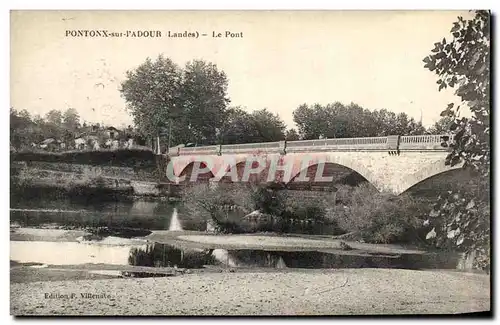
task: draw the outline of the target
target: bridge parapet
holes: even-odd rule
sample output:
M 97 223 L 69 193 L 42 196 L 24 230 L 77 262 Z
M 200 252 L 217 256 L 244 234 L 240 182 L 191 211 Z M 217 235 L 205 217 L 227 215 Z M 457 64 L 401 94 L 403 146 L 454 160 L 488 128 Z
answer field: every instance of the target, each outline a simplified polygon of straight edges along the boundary
M 423 135 L 401 136 L 376 137 L 352 138 L 343 138 L 308 140 L 255 143 L 221 145 L 217 145 L 198 147 L 182 147 L 172 148 L 168 151 L 170 155 L 213 155 L 236 154 L 244 154 L 253 153 L 261 151 L 268 153 L 291 153 L 310 152 L 333 151 L 387 151 L 391 152 L 403 150 L 404 151 L 423 151 L 427 150 L 438 151 L 445 151 L 449 150 L 447 146 L 443 146 L 443 142 L 447 142 L 454 138 L 450 135 Z
M 443 141 L 449 142 L 453 137 L 450 135 L 415 135 L 411 136 L 400 136 L 399 150 L 447 150 L 447 147 L 442 146 Z
M 367 137 L 365 138 L 347 138 L 325 139 L 312 140 L 290 141 L 286 143 L 286 152 L 320 151 L 330 151 L 345 150 L 349 151 L 354 150 L 387 150 L 387 137 Z
M 280 152 L 281 148 L 280 147 L 280 142 L 267 142 L 265 143 L 253 143 L 239 144 L 221 145 L 221 153 L 224 154 L 252 153 L 259 151 L 263 151 L 272 153 L 275 152 Z

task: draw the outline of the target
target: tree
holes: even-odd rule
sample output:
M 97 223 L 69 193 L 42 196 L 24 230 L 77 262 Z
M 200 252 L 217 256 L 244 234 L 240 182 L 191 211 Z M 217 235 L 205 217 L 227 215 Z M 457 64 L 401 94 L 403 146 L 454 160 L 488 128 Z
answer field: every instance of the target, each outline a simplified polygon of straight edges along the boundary
M 269 142 L 280 141 L 285 139 L 285 133 L 286 128 L 285 124 L 282 119 L 278 115 L 271 112 L 266 109 L 259 110 L 253 111 L 251 115 L 254 128 L 257 134 L 258 142 Z
M 52 110 L 47 113 L 45 118 L 47 122 L 48 123 L 52 124 L 55 126 L 60 126 L 62 122 L 63 117 L 61 112 L 57 110 Z
M 168 127 L 170 119 L 174 119 L 175 123 L 179 123 L 179 118 L 183 118 L 182 106 L 179 99 L 182 73 L 178 66 L 170 59 L 160 55 L 154 62 L 148 57 L 145 62 L 135 69 L 126 73 L 127 78 L 121 85 L 120 92 L 126 101 L 131 112 L 137 129 L 145 136 L 152 138 L 157 136 L 162 128 Z
M 299 133 L 303 139 L 317 139 L 321 137 L 334 138 L 371 137 L 393 135 L 413 135 L 424 134 L 425 130 L 421 123 L 416 121 L 405 113 L 396 114 L 383 109 L 379 111 L 371 111 L 360 106 L 354 103 L 347 105 L 337 102 L 323 106 L 316 104 L 310 107 L 305 104 L 298 107 L 293 113 L 294 121 L 298 127 Z
M 436 203 L 431 214 L 430 222 L 435 226 L 427 238 L 435 237 L 436 244 L 463 248 L 466 252 L 478 254 L 475 262 L 477 267 L 489 269 L 490 241 L 490 94 L 490 14 L 486 11 L 476 11 L 473 18 L 466 20 L 459 16 L 451 29 L 452 39 L 436 42 L 431 54 L 423 59 L 424 67 L 438 75 L 438 91 L 448 87 L 456 89 L 455 93 L 461 100 L 460 104 L 450 103 L 440 115 L 454 118 L 449 130 L 454 134 L 454 141 L 450 144 L 451 151 L 445 163 L 453 166 L 463 162 L 463 167 L 477 173 L 472 185 L 462 190 L 443 194 Z M 460 107 L 468 107 L 472 113 L 472 118 L 459 117 Z
M 295 141 L 300 140 L 299 134 L 297 132 L 294 128 L 290 129 L 289 129 L 286 131 L 285 138 L 287 141 Z
M 328 130 L 328 126 L 324 110 L 322 106 L 318 104 L 316 104 L 310 107 L 306 104 L 301 104 L 293 113 L 293 118 L 298 128 L 298 131 L 302 139 L 307 140 L 313 139 L 317 139 L 324 134 Z
M 278 115 L 270 112 L 266 109 L 259 110 L 249 113 L 238 107 L 227 109 L 225 120 L 221 129 L 221 142 L 225 144 L 271 142 L 284 140 L 285 136 L 284 132 L 286 128 L 285 124 Z
M 125 98 L 134 118 L 135 126 L 146 136 L 151 138 L 161 134 L 165 138 L 171 137 L 171 145 L 176 145 L 181 143 L 194 142 L 198 144 L 214 144 L 223 123 L 226 106 L 229 101 L 226 95 L 227 89 L 227 79 L 224 71 L 219 71 L 215 65 L 201 61 L 193 61 L 186 64 L 185 69 L 182 69 L 171 60 L 160 55 L 155 61 L 148 59 L 136 69 L 127 72 L 127 79 L 122 83 L 121 94 Z
M 415 122 L 414 118 L 410 118 L 406 113 L 403 112 L 396 115 L 395 125 L 395 129 L 394 129 L 392 134 L 401 135 L 420 135 L 424 134 L 425 130 L 421 122 Z
M 64 127 L 68 130 L 74 132 L 80 127 L 80 117 L 76 109 L 72 108 L 68 108 L 64 113 L 62 118 Z
M 442 116 L 438 121 L 434 123 L 434 125 L 429 128 L 428 133 L 437 135 L 450 133 L 450 128 L 452 123 L 454 123 L 455 118 L 448 116 Z
M 253 124 L 252 117 L 250 114 L 239 107 L 230 107 L 226 112 L 226 116 L 220 132 L 220 142 L 224 144 L 232 144 L 245 143 L 260 142 L 257 140 L 256 142 L 257 134 Z
M 16 148 L 20 148 L 28 146 L 32 140 L 32 134 L 31 130 L 32 124 L 31 118 L 28 112 L 24 110 L 20 112 L 11 107 L 10 112 L 10 139 L 11 145 Z
M 222 126 L 227 105 L 230 101 L 227 96 L 227 91 L 228 81 L 224 72 L 218 70 L 216 65 L 200 60 L 195 60 L 187 63 L 184 70 L 180 98 L 181 96 L 182 106 L 187 115 L 189 123 L 189 128 L 194 137 L 194 142 L 201 144 L 215 144 L 217 135 Z

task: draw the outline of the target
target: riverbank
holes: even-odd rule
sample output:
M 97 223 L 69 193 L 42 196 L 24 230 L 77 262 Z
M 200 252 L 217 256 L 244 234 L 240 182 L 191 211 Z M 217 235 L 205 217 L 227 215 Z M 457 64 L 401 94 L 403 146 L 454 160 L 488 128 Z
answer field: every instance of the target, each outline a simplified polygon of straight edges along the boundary
M 282 271 L 264 272 L 192 274 L 163 278 L 122 279 L 20 283 L 11 283 L 11 314 L 16 315 L 300 315 L 359 315 L 382 314 L 444 314 L 486 311 L 490 310 L 490 281 L 488 276 L 483 275 L 438 271 L 419 271 L 388 269 L 344 269 L 340 270 L 305 270 L 298 272 Z M 95 298 L 81 298 L 84 293 L 95 294 Z M 44 298 L 50 294 L 58 298 Z
M 56 197 L 90 195 L 96 194 L 100 196 L 115 197 L 179 197 L 179 188 L 169 183 L 155 165 L 117 165 L 98 165 L 75 163 L 52 161 L 11 161 L 11 193 L 16 197 L 30 197 L 42 191 L 44 198 L 51 195 Z

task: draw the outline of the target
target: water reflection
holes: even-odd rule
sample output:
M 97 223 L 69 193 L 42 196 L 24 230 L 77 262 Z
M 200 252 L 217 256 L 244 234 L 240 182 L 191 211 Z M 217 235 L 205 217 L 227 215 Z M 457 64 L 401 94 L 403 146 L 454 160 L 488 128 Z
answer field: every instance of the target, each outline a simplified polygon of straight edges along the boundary
M 159 200 L 140 199 L 115 201 L 102 201 L 82 202 L 67 198 L 53 199 L 34 198 L 29 200 L 19 198 L 11 202 L 10 221 L 25 227 L 38 227 L 43 225 L 52 224 L 65 229 L 106 227 L 110 228 L 131 228 L 153 230 L 179 230 L 212 231 L 216 228 L 199 215 L 189 215 L 182 204 Z M 274 219 L 267 222 L 248 222 L 248 232 L 276 231 L 286 233 L 325 234 L 334 234 L 338 229 L 333 225 L 316 222 L 311 222 L 292 220 L 284 222 L 278 222 Z M 241 220 L 241 216 L 230 216 L 237 220 Z
M 183 228 L 180 222 L 178 214 L 177 208 L 173 208 L 172 216 L 171 219 L 170 223 L 169 228 L 168 230 L 173 231 L 178 231 L 183 230 Z
M 210 265 L 215 263 L 215 258 L 212 254 L 213 250 L 183 250 L 170 245 L 162 244 L 152 244 L 145 247 L 133 248 L 131 249 L 127 264 L 135 266 L 162 267 L 197 268 L 201 268 L 205 265 Z
M 455 268 L 457 262 L 450 259 L 437 260 L 435 255 L 425 255 L 411 254 L 400 256 L 374 256 L 342 255 L 313 251 L 275 251 L 253 250 L 227 250 L 223 249 L 207 250 L 186 250 L 163 244 L 154 244 L 146 247 L 133 249 L 130 254 L 129 265 L 162 267 L 171 266 L 177 266 L 183 268 L 199 268 L 205 265 L 219 265 L 231 267 L 250 268 L 275 268 L 279 269 L 292 268 L 326 269 L 345 268 L 391 268 L 412 269 Z
M 175 226 L 188 230 L 205 231 L 207 222 L 196 216 L 188 216 L 181 205 L 158 200 L 154 201 L 142 200 L 111 202 L 103 202 L 91 204 L 84 204 L 76 203 L 68 199 L 50 200 L 37 200 L 26 200 L 12 205 L 10 213 L 10 220 L 25 227 L 36 227 L 48 224 L 55 224 L 66 229 L 91 227 L 126 228 L 139 228 L 151 230 L 167 230 L 171 227 L 173 217 L 175 217 Z
M 434 255 L 405 255 L 397 258 L 391 257 L 341 255 L 312 251 L 295 252 L 283 251 L 207 249 L 183 249 L 169 245 L 156 243 L 119 245 L 114 241 L 107 241 L 115 244 L 104 244 L 106 240 L 99 242 L 82 243 L 76 242 L 55 242 L 15 241 L 11 242 L 10 260 L 20 263 L 36 263 L 40 265 L 71 265 L 94 264 L 121 265 L 152 267 L 160 268 L 165 267 L 174 267 L 192 269 L 202 268 L 208 265 L 236 268 L 274 268 L 278 269 L 295 268 L 324 269 L 349 268 L 391 268 L 414 269 L 454 269 L 457 261 L 449 258 L 440 260 Z M 141 272 L 121 272 L 122 276 L 145 277 L 150 276 L 166 276 L 170 274 L 160 272 L 137 270 Z

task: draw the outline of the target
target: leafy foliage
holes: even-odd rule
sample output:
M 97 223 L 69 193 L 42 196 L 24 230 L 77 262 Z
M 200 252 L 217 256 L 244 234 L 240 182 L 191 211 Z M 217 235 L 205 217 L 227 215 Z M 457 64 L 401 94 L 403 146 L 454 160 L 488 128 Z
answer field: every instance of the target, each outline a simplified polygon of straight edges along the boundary
M 80 117 L 76 109 L 72 108 L 68 108 L 64 113 L 62 117 L 64 127 L 68 130 L 72 131 L 73 132 L 77 131 L 80 126 Z
M 176 125 L 179 118 L 183 118 L 182 105 L 180 102 L 180 95 L 182 72 L 180 68 L 170 59 L 160 55 L 154 62 L 149 58 L 142 64 L 133 71 L 127 71 L 127 78 L 121 85 L 121 93 L 127 102 L 129 108 L 133 116 L 136 127 L 146 136 L 153 137 L 157 136 L 162 129 L 167 127 L 170 119 L 177 118 Z M 178 136 L 174 132 L 172 136 Z
M 415 135 L 424 134 L 425 129 L 420 122 L 416 122 L 413 118 L 408 117 L 406 113 L 395 114 L 384 109 L 372 111 L 365 109 L 358 105 L 353 103 L 346 105 L 337 102 L 324 106 L 317 104 L 310 106 L 304 104 L 300 106 L 293 112 L 294 122 L 297 124 L 299 133 L 302 139 L 335 138 L 362 137 L 387 136 L 392 134 L 407 135 Z
M 134 70 L 127 72 L 127 78 L 122 84 L 121 92 L 126 101 L 133 116 L 136 127 L 142 131 L 145 136 L 155 137 L 161 133 L 171 133 L 171 140 L 173 145 L 191 142 L 201 144 L 214 144 L 224 120 L 226 107 L 229 101 L 226 95 L 227 91 L 227 79 L 225 73 L 221 71 L 213 64 L 198 60 L 187 63 L 183 70 L 171 60 L 160 55 L 155 61 L 149 59 Z
M 216 143 L 216 136 L 223 124 L 225 116 L 226 107 L 229 102 L 226 94 L 227 92 L 228 81 L 224 72 L 218 70 L 215 64 L 209 63 L 199 60 L 195 60 L 186 64 L 183 74 L 180 98 L 180 104 L 187 116 L 189 130 L 193 137 L 190 141 L 201 144 L 212 144 Z
M 286 128 L 284 123 L 278 115 L 272 113 L 266 109 L 258 110 L 249 113 L 238 107 L 233 107 L 228 110 L 221 132 L 221 137 L 220 141 L 225 144 L 249 143 L 270 142 L 284 140 L 285 136 L 284 132 Z
M 447 116 L 443 116 L 432 126 L 428 129 L 428 133 L 430 134 L 434 134 L 438 135 L 442 134 L 446 134 L 450 133 L 450 128 L 452 124 L 453 124 L 455 120 L 453 117 Z
M 80 128 L 80 117 L 76 109 L 70 108 L 64 112 L 56 110 L 52 110 L 47 113 L 45 119 L 39 116 L 32 117 L 27 110 L 18 111 L 11 107 L 10 114 L 10 136 L 11 144 L 17 149 L 22 149 L 31 148 L 32 144 L 37 144 L 46 139 L 50 138 L 59 139 L 65 142 L 69 139 L 73 140 L 75 134 Z
M 352 232 L 357 233 L 358 238 L 367 242 L 376 243 L 413 242 L 417 241 L 419 229 L 422 228 L 422 221 L 428 211 L 426 204 L 408 196 L 398 196 L 388 193 L 380 193 L 369 184 L 363 184 L 357 187 L 345 186 L 340 186 L 337 195 L 337 200 L 340 201 L 333 209 L 329 210 L 329 217 L 337 222 L 339 226 L 347 232 Z
M 288 129 L 285 134 L 285 139 L 288 141 L 295 141 L 300 140 L 300 137 L 296 130 L 293 127 L 292 129 Z
M 54 146 L 45 148 L 43 152 L 54 150 L 55 151 L 63 150 L 63 151 L 75 149 L 75 139 L 85 135 L 91 135 L 93 140 L 87 139 L 90 148 L 93 148 L 94 139 L 100 144 L 100 148 L 109 149 L 111 148 L 105 144 L 109 137 L 106 132 L 106 125 L 92 124 L 85 122 L 81 123 L 80 115 L 76 109 L 70 108 L 63 112 L 55 110 L 51 110 L 44 119 L 40 115 L 32 116 L 26 110 L 20 111 L 11 108 L 10 113 L 10 138 L 12 149 L 23 151 L 37 151 L 36 146 L 46 139 L 53 139 L 57 141 L 50 144 Z M 134 143 L 142 146 L 146 145 L 145 141 L 135 128 L 130 126 L 118 133 L 118 138 L 123 144 L 129 139 L 133 139 Z M 57 142 L 65 143 L 65 147 L 61 148 Z
M 426 68 L 440 76 L 437 81 L 438 89 L 455 88 L 455 93 L 461 100 L 460 104 L 450 103 L 441 115 L 454 119 L 449 128 L 454 134 L 454 140 L 451 146 L 452 151 L 447 158 L 447 164 L 454 165 L 464 162 L 462 166 L 478 173 L 477 181 L 474 187 L 465 191 L 452 191 L 443 194 L 434 207 L 431 218 L 435 225 L 428 237 L 435 237 L 436 244 L 446 244 L 461 248 L 468 253 L 479 252 L 477 267 L 489 269 L 490 167 L 490 20 L 490 14 L 486 11 L 476 11 L 473 18 L 468 20 L 458 17 L 451 30 L 452 40 L 443 39 L 435 43 L 431 54 L 423 59 Z M 460 117 L 461 107 L 467 107 L 473 113 L 471 118 Z
M 185 188 L 182 194 L 183 202 L 185 207 L 190 214 L 199 216 L 206 220 L 211 220 L 217 225 L 222 222 L 227 221 L 230 217 L 230 211 L 234 211 L 235 207 L 238 207 L 238 211 L 243 215 L 251 212 L 254 205 L 251 196 L 251 191 L 243 184 L 221 184 L 214 188 L 206 184 L 198 184 Z

